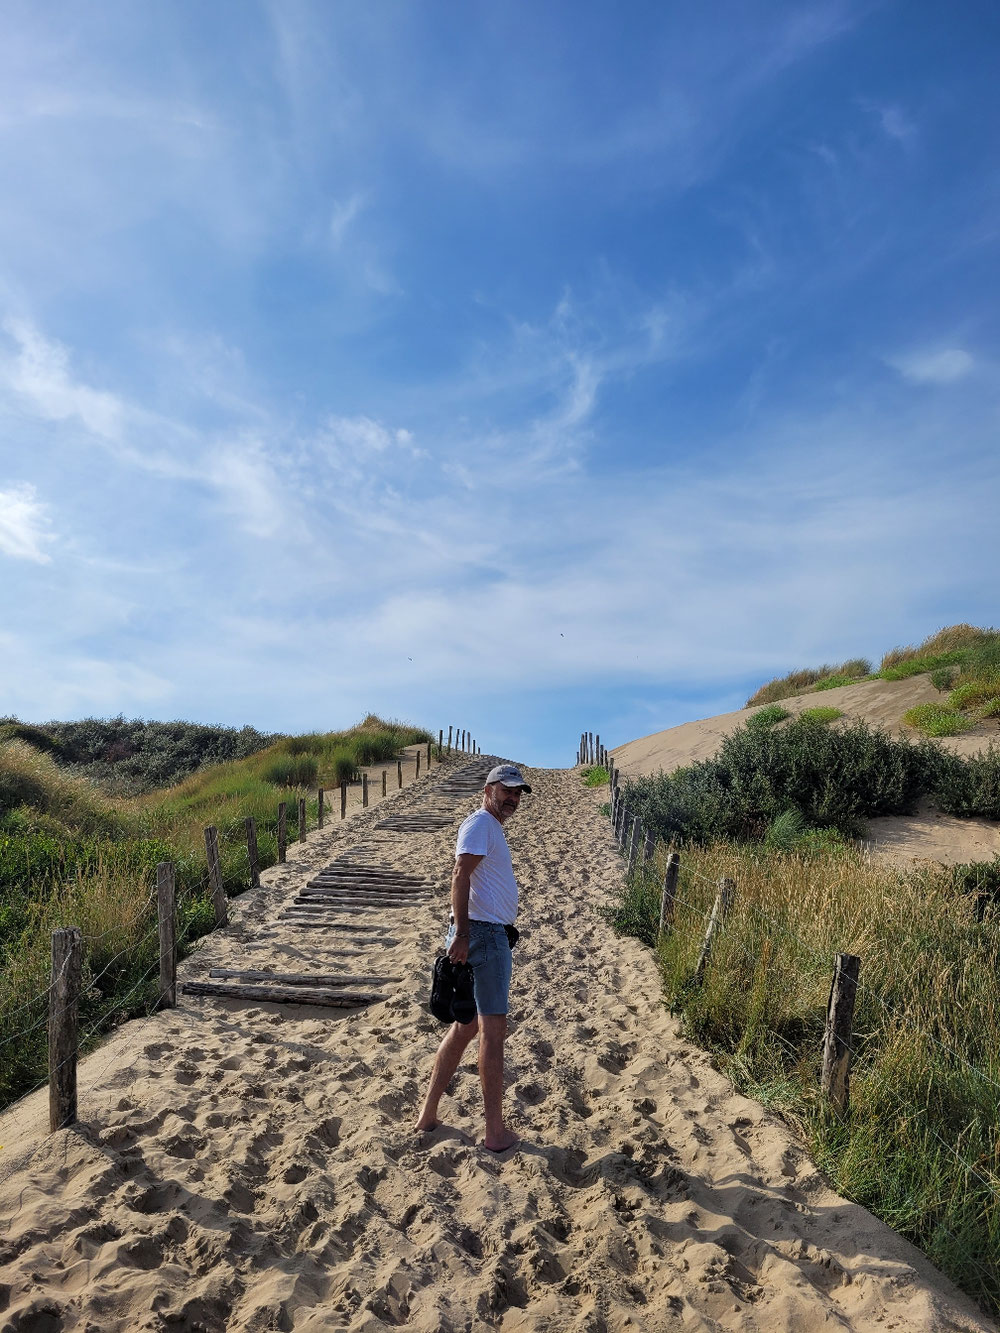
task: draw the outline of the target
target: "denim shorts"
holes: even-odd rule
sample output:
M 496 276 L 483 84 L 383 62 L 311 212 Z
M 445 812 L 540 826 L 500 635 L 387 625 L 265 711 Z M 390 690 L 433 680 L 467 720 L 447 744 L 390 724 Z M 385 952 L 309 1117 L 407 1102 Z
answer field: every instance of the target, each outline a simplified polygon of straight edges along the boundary
M 500 924 L 470 919 L 468 964 L 473 968 L 474 993 L 477 1011 L 480 1015 L 506 1015 L 508 1011 L 509 990 L 512 972 L 512 954 L 504 926 Z M 445 943 L 446 951 L 454 939 L 455 927 L 453 922 L 449 927 Z

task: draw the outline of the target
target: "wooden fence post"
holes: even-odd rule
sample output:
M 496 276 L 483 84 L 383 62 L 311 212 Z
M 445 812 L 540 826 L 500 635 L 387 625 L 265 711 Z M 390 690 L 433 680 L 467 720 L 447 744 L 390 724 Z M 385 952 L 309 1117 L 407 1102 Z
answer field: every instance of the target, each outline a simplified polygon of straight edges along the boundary
M 49 1120 L 51 1132 L 75 1124 L 77 1116 L 77 1070 L 78 1004 L 82 967 L 82 936 L 79 927 L 68 927 L 52 931 L 51 946 L 52 969 L 49 1008 L 48 1037 L 49 1089 Z
M 415 780 L 419 778 L 420 772 L 421 753 L 419 749 L 416 754 Z
M 321 786 L 318 790 L 318 805 L 317 828 L 322 829 L 324 825 L 324 790 Z
M 156 870 L 159 956 L 159 978 L 158 1009 L 176 1007 L 176 898 L 174 865 L 170 862 L 159 862 Z
M 384 767 L 381 775 L 382 795 L 384 798 L 387 794 L 387 771 Z
M 676 898 L 676 889 L 679 872 L 679 856 L 678 852 L 673 852 L 668 856 L 661 898 L 659 925 L 659 933 L 661 937 L 668 928 L 672 928 L 674 917 Z
M 427 741 L 426 765 L 428 772 L 430 771 L 432 762 L 432 741 Z
M 398 788 L 402 788 L 403 784 L 402 765 L 402 761 L 398 759 L 397 762 L 397 770 Z
M 628 876 L 631 877 L 635 867 L 641 830 L 641 821 L 640 816 L 636 815 L 632 817 L 631 828 L 631 839 L 629 849 L 627 872 Z
M 362 775 L 362 802 L 363 808 L 367 808 L 369 802 L 368 783 L 368 775 L 366 773 Z
M 348 784 L 346 780 L 342 780 L 341 787 L 341 819 L 343 820 L 346 815 Z
M 849 1078 L 853 1029 L 853 1018 L 861 959 L 851 954 L 837 954 L 827 1012 L 823 1046 L 823 1058 L 821 1082 L 822 1093 L 839 1116 L 844 1117 L 849 1111 Z
M 701 983 L 710 957 L 715 934 L 723 925 L 731 907 L 736 887 L 735 881 L 724 877 L 720 883 L 695 970 L 694 979 L 696 983 Z
M 285 862 L 287 850 L 287 806 L 285 802 L 280 802 L 278 808 L 277 847 L 279 864 Z
M 216 927 L 227 924 L 228 918 L 228 907 L 223 882 L 217 830 L 214 826 L 209 826 L 204 831 L 205 842 L 210 886 L 215 915 Z
M 443 757 L 444 750 L 443 745 L 443 729 L 439 729 L 438 758 L 438 762 L 440 763 Z
M 449 726 L 448 743 L 447 748 L 447 752 L 449 756 L 451 755 L 452 745 L 452 727 L 450 724 Z
M 255 817 L 247 817 L 244 822 L 246 835 L 250 881 L 250 888 L 260 888 L 260 866 Z

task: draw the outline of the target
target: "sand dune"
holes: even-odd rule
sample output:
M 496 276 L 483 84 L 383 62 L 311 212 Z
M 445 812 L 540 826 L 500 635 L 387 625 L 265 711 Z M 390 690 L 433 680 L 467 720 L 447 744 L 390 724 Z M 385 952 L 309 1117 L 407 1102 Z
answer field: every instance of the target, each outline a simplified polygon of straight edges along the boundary
M 535 793 L 508 828 L 524 894 L 509 1048 L 507 1105 L 523 1146 L 497 1158 L 476 1145 L 482 1132 L 479 1089 L 471 1058 L 442 1105 L 446 1124 L 424 1137 L 409 1131 L 441 1030 L 424 1008 L 429 967 L 442 933 L 455 824 L 474 799 L 431 801 L 441 770 L 385 805 L 308 839 L 299 859 L 267 873 L 261 891 L 236 900 L 233 925 L 204 940 L 181 971 L 190 979 L 222 964 L 286 972 L 360 965 L 323 939 L 278 919 L 281 907 L 316 868 L 346 854 L 430 877 L 435 901 L 393 912 L 387 938 L 360 946 L 362 965 L 402 977 L 382 1004 L 347 1014 L 298 1006 L 182 998 L 180 1008 L 128 1026 L 82 1066 L 81 1123 L 46 1137 L 41 1094 L 0 1117 L 0 1321 L 12 1333 L 50 1331 L 412 1329 L 649 1330 L 983 1330 L 994 1327 L 911 1247 L 866 1212 L 832 1194 L 796 1139 L 757 1104 L 736 1094 L 704 1054 L 684 1044 L 662 1006 L 653 958 L 637 941 L 616 939 L 598 910 L 622 871 L 607 828 L 574 772 L 531 772 Z M 430 834 L 378 829 L 389 808 L 410 812 L 451 807 L 452 826 Z
M 959 819 L 945 815 L 923 802 L 912 815 L 880 818 L 870 821 L 865 846 L 901 867 L 926 860 L 950 864 L 988 860 L 1000 853 L 1000 822 L 983 819 Z M 611 751 L 625 778 L 670 771 L 715 755 L 724 737 L 745 723 L 757 709 L 745 709 L 683 724 L 622 745 Z M 848 720 L 859 719 L 898 735 L 916 739 L 916 732 L 902 724 L 903 713 L 917 704 L 941 700 L 926 674 L 899 681 L 870 681 L 782 700 L 781 705 L 796 715 L 809 708 L 827 705 L 839 708 Z M 1000 743 L 1000 722 L 991 718 L 964 735 L 942 738 L 939 743 L 953 752 L 967 757 Z

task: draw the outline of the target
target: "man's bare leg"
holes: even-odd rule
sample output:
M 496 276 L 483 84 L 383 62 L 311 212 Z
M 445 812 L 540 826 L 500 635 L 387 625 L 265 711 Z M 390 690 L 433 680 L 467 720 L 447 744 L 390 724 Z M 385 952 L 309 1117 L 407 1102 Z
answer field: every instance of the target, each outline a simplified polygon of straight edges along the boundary
M 468 1045 L 477 1034 L 477 1023 L 471 1022 L 467 1024 L 452 1023 L 438 1049 L 432 1073 L 431 1082 L 422 1109 L 413 1129 L 420 1131 L 436 1128 L 439 1102 L 454 1074 Z
M 486 1130 L 484 1142 L 486 1147 L 495 1152 L 502 1151 L 515 1145 L 519 1140 L 518 1136 L 505 1127 L 502 1114 L 504 1050 L 507 1023 L 505 1015 L 479 1015 L 480 1038 L 479 1055 L 479 1069 L 484 1101 Z

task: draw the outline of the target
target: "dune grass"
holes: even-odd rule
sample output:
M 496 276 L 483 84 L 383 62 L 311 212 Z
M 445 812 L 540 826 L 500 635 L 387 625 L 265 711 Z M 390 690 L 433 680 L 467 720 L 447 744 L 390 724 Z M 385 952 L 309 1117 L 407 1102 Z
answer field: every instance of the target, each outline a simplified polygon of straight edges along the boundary
M 842 710 L 832 706 L 819 706 L 804 710 L 798 715 L 811 722 L 826 724 L 839 719 L 844 716 Z
M 316 827 L 318 785 L 337 786 L 345 762 L 353 778 L 361 764 L 387 762 L 407 745 L 431 740 L 428 731 L 369 715 L 356 727 L 342 732 L 283 738 L 240 759 L 201 769 L 171 788 L 130 798 L 108 796 L 88 780 L 70 775 L 56 764 L 52 745 L 40 751 L 19 731 L 0 744 L 0 1108 L 45 1078 L 45 1008 L 50 965 L 50 933 L 55 926 L 79 925 L 84 935 L 84 994 L 80 1016 L 84 1047 L 123 1018 L 148 1011 L 154 995 L 158 963 L 153 889 L 157 862 L 169 860 L 176 866 L 181 951 L 214 926 L 209 894 L 203 828 L 217 826 L 225 892 L 233 897 L 249 884 L 244 820 L 255 817 L 262 869 L 277 862 L 278 802 L 288 803 L 288 839 L 297 836 L 297 800 L 306 799 L 308 826 Z
M 837 1190 L 863 1204 L 923 1249 L 954 1280 L 993 1313 L 1000 1309 L 1000 1195 L 1000 1142 L 995 1131 L 1000 1113 L 1000 922 L 994 890 L 982 895 L 966 892 L 969 868 L 897 874 L 850 847 L 796 851 L 724 842 L 683 849 L 675 928 L 658 941 L 659 896 L 667 847 L 660 843 L 651 867 L 636 874 L 609 911 L 615 926 L 656 948 L 666 996 L 689 1036 L 711 1050 L 737 1086 L 798 1125 Z M 849 1116 L 841 1122 L 820 1101 L 821 1034 L 836 953 L 852 952 L 862 959 Z M 723 875 L 737 880 L 736 904 L 717 943 L 702 986 L 692 984 L 694 966 L 718 881 Z
M 582 780 L 584 786 L 593 788 L 605 785 L 609 782 L 609 773 L 606 767 L 599 765 L 587 767 L 582 770 Z

